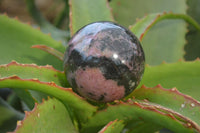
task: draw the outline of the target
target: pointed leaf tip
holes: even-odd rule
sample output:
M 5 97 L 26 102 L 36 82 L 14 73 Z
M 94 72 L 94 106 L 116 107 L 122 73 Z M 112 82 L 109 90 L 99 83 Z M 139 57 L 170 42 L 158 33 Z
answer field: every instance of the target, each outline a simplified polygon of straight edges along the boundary
M 159 84 L 154 87 L 156 88 L 164 88 L 160 85 L 162 84 Z M 148 89 L 148 87 L 145 87 L 145 89 Z
M 200 102 L 196 100 L 190 96 L 184 94 L 178 91 L 176 88 L 168 89 L 163 88 L 161 85 L 157 85 L 156 87 L 150 88 L 142 88 L 136 89 L 133 93 L 133 97 L 134 95 L 136 99 L 141 100 L 146 99 L 150 102 L 155 104 L 154 107 L 160 110 L 161 108 L 166 111 L 170 113 L 168 114 L 173 114 L 173 116 L 177 116 L 183 120 L 185 124 L 189 122 L 192 126 L 192 127 L 198 131 L 200 131 L 200 126 L 198 125 L 200 122 L 200 111 L 199 113 L 200 107 Z M 139 103 L 142 105 L 149 104 L 146 102 L 144 103 Z
M 1 72 L 0 78 L 9 77 L 15 75 L 23 79 L 31 79 L 35 80 L 37 79 L 41 81 L 48 82 L 52 81 L 56 83 L 58 85 L 66 87 L 68 86 L 69 88 L 69 85 L 67 81 L 66 77 L 63 71 L 56 70 L 55 68 L 50 65 L 42 66 L 38 66 L 35 64 L 22 64 L 15 62 L 17 61 L 13 61 L 7 64 L 0 65 L 0 74 Z
M 30 132 L 31 129 L 31 132 L 57 132 L 59 128 L 59 132 L 64 132 L 77 133 L 73 125 L 67 110 L 66 109 L 64 105 L 55 99 L 48 99 L 46 102 L 46 100 L 41 103 L 42 104 L 37 104 L 32 111 L 24 113 L 26 114 L 24 119 L 18 124 L 16 129 L 15 129 L 14 133 L 29 132 Z

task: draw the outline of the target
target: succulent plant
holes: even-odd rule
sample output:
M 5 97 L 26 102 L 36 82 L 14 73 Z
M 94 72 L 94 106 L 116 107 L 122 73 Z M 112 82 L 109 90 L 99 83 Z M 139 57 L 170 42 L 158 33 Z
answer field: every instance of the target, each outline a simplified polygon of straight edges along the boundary
M 57 28 L 44 18 L 36 7 L 33 0 L 26 0 L 28 9 L 40 28 L 20 22 L 17 18 L 11 18 L 6 14 L 0 14 L 0 88 L 8 88 L 12 90 L 10 94 L 4 100 L 0 97 L 0 133 L 11 131 L 18 133 L 25 133 L 29 132 L 44 133 L 48 132 L 51 133 L 57 132 L 62 133 L 68 132 L 73 133 L 93 133 L 97 132 L 104 133 L 121 133 L 162 132 L 167 129 L 170 132 L 183 132 L 185 133 L 200 132 L 200 88 L 200 71 L 199 50 L 198 48 L 200 31 L 199 18 L 198 1 L 179 1 L 169 0 L 164 3 L 159 0 L 150 0 L 146 1 L 140 0 L 129 0 L 123 1 L 117 0 L 113 0 L 109 3 L 105 0 L 69 0 L 69 4 L 65 0 L 65 7 L 60 15 L 56 20 L 56 27 L 64 21 L 63 13 L 69 20 L 70 26 L 64 30 Z M 122 95 L 109 100 L 104 93 L 100 93 L 96 90 L 100 88 L 103 90 L 109 89 Z M 147 10 L 148 15 L 135 22 L 135 18 L 144 16 Z M 186 22 L 190 25 L 188 34 L 187 31 Z M 145 53 L 145 63 L 148 64 L 144 66 L 144 60 L 143 49 Z M 129 28 L 127 30 L 117 24 L 119 24 Z M 185 61 L 182 59 L 193 59 L 193 61 Z M 122 87 L 122 93 L 116 90 Z M 95 98 L 84 94 L 94 95 L 95 92 Z M 187 5 L 189 6 L 187 14 L 186 13 Z M 49 31 L 51 35 L 44 34 Z M 100 28 L 94 28 L 99 24 Z M 121 36 L 115 40 L 115 36 Z M 82 36 L 84 39 L 76 39 Z M 93 90 L 92 94 L 88 89 Z M 173 13 L 163 11 L 173 11 Z M 117 87 L 112 87 L 114 83 Z M 116 28 L 107 28 L 110 26 Z M 189 44 L 185 45 L 187 40 Z M 140 81 L 142 73 L 142 80 Z M 198 22 L 193 19 L 194 17 Z M 140 41 L 143 48 L 140 45 Z

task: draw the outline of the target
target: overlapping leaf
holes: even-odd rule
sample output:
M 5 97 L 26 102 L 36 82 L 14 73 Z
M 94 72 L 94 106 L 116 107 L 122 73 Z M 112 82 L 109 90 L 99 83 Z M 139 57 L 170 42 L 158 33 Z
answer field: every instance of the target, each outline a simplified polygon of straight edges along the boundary
M 59 71 L 55 69 L 51 66 L 48 65 L 44 66 L 38 66 L 34 64 L 20 64 L 14 61 L 11 62 L 11 63 L 4 65 L 0 65 L 0 78 L 10 77 L 11 76 L 16 75 L 23 79 L 37 79 L 44 82 L 53 82 L 60 86 L 67 87 L 69 87 L 69 85 L 67 82 L 66 76 L 65 76 L 64 72 Z
M 16 126 L 16 121 L 20 119 L 23 119 L 24 115 L 21 113 L 12 108 L 11 106 L 2 99 L 0 97 L 0 132 L 2 133 L 8 131 L 14 130 Z
M 25 117 L 23 121 L 18 121 L 17 123 L 17 127 L 14 133 L 36 132 L 37 133 L 45 133 L 49 132 L 54 133 L 60 132 L 58 133 L 64 133 L 68 132 L 73 133 L 77 133 L 77 132 L 71 121 L 69 114 L 64 105 L 57 100 L 55 99 L 49 99 L 48 101 L 44 101 L 44 102 L 38 105 L 37 103 L 35 107 L 31 112 L 25 112 Z
M 98 132 L 104 125 L 107 130 L 102 131 L 109 132 L 122 129 L 124 125 L 120 121 L 114 121 L 116 118 L 123 120 L 126 127 L 134 133 L 134 128 L 129 127 L 136 127 L 141 124 L 141 126 L 135 129 L 135 133 L 141 131 L 141 127 L 152 129 L 155 131 L 164 127 L 176 132 L 189 132 L 200 131 L 199 125 L 199 102 L 174 90 L 166 90 L 158 87 L 153 89 L 144 87 L 136 90 L 133 94 L 138 100 L 129 99 L 129 101 L 116 103 L 96 112 L 97 107 L 91 105 L 83 98 L 74 93 L 71 89 L 60 86 L 68 86 L 64 74 L 54 69 L 47 67 L 39 67 L 32 65 L 22 65 L 14 62 L 0 67 L 0 88 L 6 87 L 13 88 L 34 90 L 43 92 L 53 96 L 61 100 L 70 112 L 72 117 L 77 117 L 78 121 L 82 124 L 81 132 Z M 9 62 L 14 59 L 20 62 L 30 63 L 34 63 L 42 65 L 50 64 L 61 70 L 62 70 L 60 61 L 57 66 L 57 60 L 52 60 L 53 56 L 44 53 L 33 49 L 29 50 L 31 45 L 38 44 L 43 44 L 51 46 L 59 50 L 64 51 L 62 46 L 48 37 L 33 29 L 12 19 L 9 19 L 5 16 L 0 16 L 0 25 L 8 23 L 9 27 L 6 25 L 0 32 L 0 47 L 2 55 L 8 55 L 8 58 L 3 58 L 0 64 L 4 64 Z M 141 83 L 150 86 L 161 83 L 165 87 L 170 88 L 176 86 L 180 91 L 195 97 L 198 101 L 200 92 L 198 89 L 200 85 L 197 81 L 200 81 L 200 74 L 199 72 L 200 64 L 199 60 L 194 62 L 180 62 L 172 64 L 164 64 L 153 67 L 146 67 L 144 78 Z M 183 38 L 185 34 L 185 23 L 178 21 L 171 24 L 168 28 L 168 22 L 157 24 L 150 32 L 151 36 L 145 37 L 144 46 L 148 63 L 153 64 L 158 64 L 164 60 L 171 62 L 183 57 L 183 51 L 177 51 L 178 49 L 182 49 L 185 42 Z M 22 132 L 27 132 L 32 129 L 37 132 L 52 132 L 51 128 L 47 129 L 47 127 L 55 127 L 56 124 L 62 122 L 59 128 L 66 132 L 68 128 L 72 128 L 71 132 L 75 131 L 64 106 L 55 100 L 51 100 L 36 107 L 31 114 L 26 113 L 27 116 L 24 122 L 18 122 L 19 128 L 15 131 Z M 81 27 L 91 22 L 102 20 L 112 20 L 112 16 L 108 7 L 106 1 L 90 1 L 86 0 L 82 1 L 74 0 L 70 0 L 71 33 L 73 34 Z M 179 7 L 174 9 L 177 12 L 185 13 L 185 1 L 176 0 L 175 3 L 179 3 Z M 34 130 L 30 124 L 35 123 L 41 122 Z M 177 7 L 172 1 L 165 2 L 170 4 L 170 8 Z M 53 115 L 53 120 L 55 123 L 50 123 L 49 119 L 49 115 Z M 51 114 L 59 105 L 58 113 Z M 12 30 L 11 35 L 7 35 L 9 30 Z M 166 100 L 170 97 L 170 105 Z M 20 54 L 16 53 L 17 50 L 22 51 Z M 63 124 L 67 123 L 71 126 L 69 127 Z M 91 11 L 95 6 L 97 10 Z M 8 40 L 9 36 L 14 40 Z M 141 101 L 146 98 L 149 101 Z M 65 116 L 69 119 L 65 119 L 61 116 Z M 3 44 L 8 42 L 8 46 Z M 155 2 L 148 1 L 150 4 Z M 126 1 L 121 3 L 130 3 Z M 163 35 L 165 39 L 161 39 Z M 168 51 L 176 51 L 171 53 Z M 177 101 L 173 101 L 174 97 Z M 59 121 L 60 117 L 63 121 Z M 115 122 L 108 124 L 111 121 Z M 132 125 L 128 123 L 135 123 Z M 162 9 L 162 6 L 158 7 Z M 165 32 L 165 34 L 159 34 Z M 50 111 L 52 112 L 46 113 L 44 113 Z M 56 116 L 58 119 L 54 119 Z M 165 38 L 170 38 L 169 40 Z M 162 56 L 165 58 L 160 58 Z
M 163 87 L 159 86 L 152 88 L 148 88 L 144 86 L 140 87 L 142 88 L 137 89 L 133 92 L 133 96 L 137 99 L 143 100 L 145 99 L 149 102 L 150 102 L 161 105 L 178 113 L 185 117 L 187 117 L 192 121 L 200 125 L 200 111 L 199 113 L 200 107 L 200 102 L 199 102 L 191 97 L 181 93 L 175 88 L 170 89 L 170 90 L 162 88 Z
M 200 108 L 200 102 L 190 97 L 179 92 L 174 88 L 169 90 L 162 88 L 160 85 L 153 88 L 148 88 L 143 86 L 133 92 L 134 99 L 129 99 L 124 102 L 120 101 L 115 101 L 115 105 L 110 105 L 105 109 L 99 111 L 86 123 L 83 126 L 82 132 L 88 132 L 86 131 L 95 132 L 99 128 L 100 128 L 108 122 L 116 119 L 123 120 L 126 125 L 124 128 L 130 132 L 136 133 L 139 131 L 143 131 L 142 126 L 151 131 L 158 131 L 163 128 L 169 129 L 175 132 L 193 132 L 197 131 L 200 132 L 200 116 L 199 112 Z
M 200 70 L 199 72 L 200 65 L 200 61 L 198 60 L 189 62 L 182 61 L 178 61 L 180 62 L 168 64 L 164 63 L 160 65 L 156 66 L 146 66 L 144 76 L 143 74 L 143 78 L 138 88 L 139 88 L 144 84 L 145 86 L 152 87 L 157 86 L 155 85 L 160 84 L 165 88 L 171 88 L 175 87 L 181 92 L 185 94 L 189 95 L 198 100 L 200 100 L 199 94 L 200 94 Z
M 70 31 L 72 36 L 77 30 L 78 30 L 82 27 L 90 23 L 97 21 L 111 21 L 113 20 L 112 15 L 110 11 L 109 6 L 107 2 L 107 0 L 80 0 L 69 0 L 70 6 Z
M 75 93 L 73 92 L 71 88 L 64 88 L 57 85 L 53 82 L 42 82 L 37 79 L 22 79 L 16 76 L 10 76 L 12 77 L 2 78 L 0 80 L 0 88 L 4 88 L 8 87 L 9 88 L 26 89 L 39 91 L 44 93 L 55 97 L 63 102 L 66 106 L 66 107 L 70 107 L 68 108 L 74 111 L 71 112 L 74 112 L 75 116 L 82 122 L 87 121 L 88 117 L 89 117 L 96 111 L 96 107 L 95 107 L 91 105 L 83 98 L 82 98 Z
M 112 0 L 110 3 L 111 8 L 113 9 L 113 15 L 117 22 L 127 27 L 132 24 L 135 23 L 137 18 L 141 18 L 146 15 L 148 14 L 162 12 L 167 12 L 171 11 L 175 13 L 181 13 L 185 14 L 187 9 L 186 0 L 175 0 L 177 1 L 171 0 L 165 1 L 155 0 L 151 0 L 147 1 L 143 0 L 128 0 L 124 1 L 118 0 Z
M 115 105 L 110 105 L 105 109 L 98 112 L 90 119 L 88 123 L 84 124 L 83 127 L 82 131 L 83 133 L 88 132 L 97 132 L 95 131 L 101 128 L 107 123 L 116 119 L 117 118 L 124 121 L 126 123 L 133 122 L 131 123 L 137 122 L 141 122 L 152 123 L 159 126 L 158 130 L 162 127 L 163 127 L 167 128 L 175 132 L 193 132 L 199 130 L 199 127 L 194 124 L 196 123 L 188 123 L 187 118 L 183 117 L 181 117 L 175 112 L 164 107 L 150 103 L 148 103 L 140 101 L 129 100 L 129 101 L 125 103 L 121 102 L 119 104 Z
M 149 32 L 144 38 L 142 42 L 143 47 L 146 55 L 146 60 L 147 64 L 153 65 L 157 65 L 161 63 L 163 60 L 167 62 L 175 62 L 179 59 L 183 58 L 184 54 L 184 53 L 183 49 L 186 42 L 185 41 L 186 27 L 186 23 L 180 20 L 175 20 L 171 21 L 169 20 L 165 20 L 167 21 L 160 22 L 153 27 L 149 31 Z M 118 0 L 113 0 L 110 5 L 113 9 L 113 13 L 115 18 L 118 23 L 123 25 L 127 27 L 130 25 L 134 24 L 136 22 L 136 18 L 141 18 L 146 15 L 148 14 L 155 13 L 167 12 L 171 11 L 175 13 L 187 14 L 186 13 L 187 6 L 186 4 L 186 0 L 175 0 L 177 1 L 171 0 L 166 1 L 154 0 L 147 0 L 149 1 L 141 0 L 128 0 L 124 1 Z
M 48 64 L 52 65 L 56 68 L 62 70 L 63 70 L 63 66 L 62 63 L 53 56 L 39 50 L 30 48 L 32 45 L 41 44 L 43 44 L 54 48 L 60 51 L 64 52 L 65 48 L 63 47 L 61 43 L 59 43 L 54 40 L 49 36 L 44 34 L 39 30 L 32 28 L 30 25 L 24 24 L 15 19 L 8 18 L 6 15 L 0 15 L 0 58 L 1 56 L 0 64 L 6 64 L 12 61 L 13 60 L 15 60 L 21 63 L 35 63 L 38 65 L 44 65 Z
M 182 19 L 187 22 L 189 23 L 196 28 L 196 30 L 200 31 L 200 25 L 193 19 L 189 16 L 188 15 L 180 14 L 175 14 L 170 12 L 168 13 L 165 12 L 161 14 L 159 13 L 158 13 L 147 15 L 143 18 L 142 19 L 137 21 L 134 25 L 129 26 L 129 28 L 140 40 L 141 41 L 146 34 L 152 27 L 153 26 L 157 23 L 163 20 L 172 19 Z
M 0 65 L 0 78 L 10 77 L 11 76 L 16 75 L 23 79 L 39 79 L 40 81 L 47 82 L 53 82 L 60 86 L 69 87 L 69 85 L 63 72 L 59 71 L 55 69 L 51 66 L 47 65 L 48 66 L 38 66 L 34 64 L 20 64 L 14 61 L 6 65 Z M 31 91 L 31 94 L 27 91 L 16 89 L 14 89 L 15 93 L 27 104 L 30 109 L 33 109 L 35 101 L 36 102 L 41 102 L 42 98 L 46 98 L 46 95 L 36 92 Z M 31 98 L 34 97 L 35 99 Z
M 57 40 L 62 42 L 63 45 L 67 45 L 67 41 L 69 40 L 67 40 L 69 37 L 69 33 L 68 31 L 64 31 L 59 29 L 55 27 L 49 22 L 48 22 L 42 14 L 38 9 L 36 5 L 36 4 L 35 0 L 24 0 L 26 1 L 26 5 L 29 12 L 32 17 L 37 23 L 41 28 L 41 30 L 45 33 L 51 33 L 52 37 Z M 63 15 L 68 13 L 68 12 L 66 8 L 68 8 L 67 3 L 67 1 L 65 1 L 65 8 L 64 12 L 65 11 Z

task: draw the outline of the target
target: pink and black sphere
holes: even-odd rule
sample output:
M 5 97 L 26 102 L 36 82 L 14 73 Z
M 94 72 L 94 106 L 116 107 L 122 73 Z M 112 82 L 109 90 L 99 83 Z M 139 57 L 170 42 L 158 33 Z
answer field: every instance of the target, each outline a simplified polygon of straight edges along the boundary
M 144 72 L 145 60 L 144 54 L 143 50 L 139 41 L 135 35 L 125 28 L 119 25 L 112 22 L 96 22 L 85 26 L 78 31 L 76 33 L 70 40 L 67 48 L 65 53 L 64 64 L 64 69 L 68 80 L 71 85 L 73 90 L 81 96 L 85 97 L 89 100 L 99 102 L 111 102 L 118 99 L 121 99 L 129 94 L 136 88 L 139 83 Z

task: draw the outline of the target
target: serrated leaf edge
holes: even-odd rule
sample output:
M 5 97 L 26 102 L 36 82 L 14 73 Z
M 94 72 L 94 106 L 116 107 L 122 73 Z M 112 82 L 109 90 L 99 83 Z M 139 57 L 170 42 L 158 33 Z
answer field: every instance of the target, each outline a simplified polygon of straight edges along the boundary
M 44 99 L 42 99 L 42 102 L 38 104 L 39 103 L 35 103 L 35 104 L 34 108 L 30 111 L 24 111 L 25 115 L 23 120 L 17 121 L 17 125 L 14 131 L 12 132 L 7 132 L 10 133 L 16 133 L 17 129 L 18 130 L 23 126 L 24 122 L 26 119 L 28 117 L 34 112 L 38 109 L 38 105 L 46 104 L 44 103 L 49 101 L 48 100 L 50 100 L 50 98 L 49 96 L 47 100 Z M 38 112 L 37 117 L 40 117 L 40 113 L 39 114 Z
M 8 16 L 8 15 L 5 11 L 2 15 L 1 13 L 0 16 L 5 16 L 10 19 L 15 20 L 16 20 L 16 21 L 28 26 L 32 29 L 37 29 L 35 30 L 39 31 L 44 34 L 48 36 L 52 39 L 56 41 L 53 37 L 52 36 L 50 32 L 48 33 L 46 33 L 42 32 L 40 27 L 39 26 L 35 28 L 33 27 L 32 26 L 30 21 L 26 22 L 23 22 L 19 20 L 18 16 L 12 17 Z M 61 43 L 61 41 L 57 41 L 57 42 Z
M 27 67 L 31 67 L 39 69 L 47 69 L 55 71 L 61 73 L 65 73 L 62 71 L 60 71 L 56 69 L 51 65 L 39 66 L 35 64 L 25 64 L 19 63 L 15 61 L 11 61 L 10 63 L 6 64 L 4 64 L 0 65 L 0 67 L 9 68 L 11 66 L 16 66 Z
M 61 61 L 63 61 L 64 57 L 64 54 L 61 52 L 51 47 L 49 47 L 45 45 L 34 45 L 30 47 L 32 48 L 36 48 L 48 53 L 54 56 L 60 60 Z
M 110 107 L 120 105 L 133 105 L 145 110 L 153 111 L 153 112 L 163 115 L 172 119 L 180 123 L 187 128 L 193 128 L 197 130 L 199 133 L 200 131 L 200 127 L 199 125 L 188 118 L 172 110 L 159 105 L 154 104 L 146 102 L 133 101 L 134 97 L 133 99 L 129 99 L 126 101 L 121 101 L 121 99 L 118 103 L 118 104 L 113 105 L 109 104 L 107 104 L 109 108 L 110 105 Z M 176 118 L 181 118 L 181 121 Z M 105 111 L 107 110 L 103 110 L 101 111 Z
M 73 16 L 72 11 L 72 1 L 70 0 L 68 1 L 69 7 L 69 25 L 71 37 L 73 35 L 74 31 L 72 24 L 73 19 L 72 14 Z
M 72 9 L 72 0 L 70 0 L 68 1 L 69 7 L 69 25 L 71 36 L 73 36 L 74 32 L 73 25 L 72 27 L 73 23 L 72 25 L 73 21 L 73 17 L 71 16 L 73 16 Z M 107 9 L 111 12 L 110 13 L 111 18 L 109 18 L 113 21 L 114 21 L 113 12 L 112 14 L 112 9 L 109 4 L 108 0 L 104 0 L 106 1 L 106 5 Z
M 190 106 L 195 106 L 196 105 L 200 106 L 200 102 L 188 95 L 184 94 L 179 91 L 178 90 L 176 87 L 169 89 L 165 89 L 164 86 L 163 88 L 161 84 L 159 84 L 154 87 L 153 88 L 145 86 L 146 85 L 142 85 L 141 88 L 148 89 L 153 89 L 158 88 L 162 90 L 162 91 L 171 92 L 184 97 L 186 99 L 190 101 L 193 101 L 191 102 L 195 104 Z
M 191 17 L 184 14 L 176 14 L 172 12 L 164 12 L 162 13 L 161 13 L 151 14 L 154 15 L 158 14 L 157 15 L 145 29 L 141 35 L 140 34 L 139 39 L 141 42 L 144 36 L 152 26 L 153 26 L 158 22 L 161 20 L 168 19 L 182 19 L 191 24 L 198 30 L 200 31 L 200 25 L 193 19 Z M 137 23 L 142 21 L 143 20 L 149 16 L 147 15 L 141 19 L 138 19 L 136 23 L 134 25 L 130 25 L 129 27 L 130 31 Z
M 154 108 L 163 110 L 167 112 L 169 112 L 169 114 L 168 114 L 171 118 L 176 119 L 173 115 L 177 116 L 186 122 L 186 126 L 190 127 L 194 127 L 199 133 L 200 131 L 200 126 L 196 123 L 190 119 L 184 116 L 179 113 L 167 108 L 155 104 L 154 107 Z M 200 106 L 200 102 L 188 95 L 184 94 L 179 91 L 178 90 L 178 89 L 174 87 L 175 88 L 167 89 L 163 88 L 159 83 L 158 85 L 152 88 L 147 87 L 144 85 L 141 86 L 141 88 L 147 89 L 151 89 L 158 88 L 162 90 L 163 91 L 171 92 L 184 97 L 186 99 L 190 101 L 191 101 L 191 102 L 190 106 L 192 107 L 196 106 Z M 140 105 L 146 105 L 150 106 L 148 104 L 148 100 L 144 100 L 144 102 L 140 102 Z M 125 102 L 132 103 L 133 103 L 132 99 L 135 99 L 134 95 L 131 100 L 131 98 L 130 98 Z M 160 113 L 162 113 L 161 111 Z
M 111 121 L 98 132 L 99 133 L 103 133 L 107 130 L 109 126 L 116 122 L 118 122 L 118 119 L 115 119 L 117 120 Z M 121 119 L 120 121 L 122 121 Z
M 34 110 L 28 111 L 24 111 L 25 115 L 23 120 L 17 121 L 17 124 L 15 130 L 12 132 L 7 132 L 10 133 L 16 133 L 16 131 L 20 129 L 23 125 L 23 124 L 27 117 L 31 115 L 31 113 L 35 112 L 36 108 L 37 110 L 38 104 L 39 103 L 35 103 L 35 105 L 33 109 Z M 44 100 L 43 100 L 41 104 L 45 103 L 44 102 Z M 38 116 L 39 118 L 39 113 Z
M 28 81 L 37 83 L 47 85 L 49 86 L 58 88 L 62 90 L 72 92 L 80 98 L 84 99 L 72 91 L 72 88 L 66 88 L 59 86 L 53 82 L 43 82 L 36 78 L 30 79 L 22 79 L 19 77 L 15 75 L 12 76 L 3 78 L 0 78 L 0 81 L 12 79 L 10 80 L 14 79 L 15 80 L 25 81 Z
M 154 103 L 149 104 L 149 100 L 133 101 L 136 100 L 134 96 L 131 98 L 120 100 L 116 100 L 114 101 L 114 105 L 112 105 L 109 103 L 107 103 L 107 106 L 114 106 L 122 104 L 135 105 L 143 109 L 144 109 L 148 110 L 153 111 L 171 118 L 177 121 L 182 123 L 185 127 L 192 128 L 196 129 L 199 133 L 200 131 L 200 126 L 195 122 L 188 118 L 184 116 L 179 113 L 172 110 L 164 107 L 158 104 L 154 104 Z M 187 95 L 184 94 L 177 90 L 177 88 L 166 89 L 164 88 L 159 84 L 158 85 L 152 88 L 149 88 L 144 85 L 141 86 L 141 88 L 150 89 L 158 88 L 164 91 L 175 93 L 175 94 L 183 96 L 186 99 L 193 102 L 190 103 L 191 107 L 198 106 L 196 105 L 200 106 L 200 102 L 192 98 L 191 96 Z M 181 119 L 181 121 L 177 119 L 177 118 Z
M 192 61 L 187 61 L 183 59 L 180 59 L 176 62 L 168 63 L 165 61 L 164 61 L 159 65 L 156 66 L 167 65 L 169 65 L 181 63 L 193 63 L 200 62 L 200 58 L 199 57 L 194 60 Z M 154 66 L 147 64 L 145 64 L 145 67 L 156 67 L 153 65 Z
M 111 8 L 109 3 L 108 0 L 106 0 L 106 5 L 109 10 L 110 10 L 111 20 L 114 21 L 115 21 L 113 14 L 113 9 Z
M 97 108 L 97 107 L 90 104 L 89 104 L 85 98 L 80 96 L 74 92 L 73 92 L 72 88 L 65 88 L 57 85 L 53 82 L 42 82 L 37 79 L 22 79 L 16 75 L 12 76 L 4 78 L 0 78 L 0 85 L 2 81 L 8 82 L 12 82 L 12 83 L 17 81 L 20 82 L 27 82 L 29 87 L 31 83 L 38 84 L 48 87 L 50 87 L 48 90 L 47 88 L 43 89 L 39 88 L 39 90 L 37 87 L 29 88 L 25 88 L 27 89 L 34 90 L 46 93 L 47 94 L 53 96 L 63 102 L 66 106 L 68 109 L 68 106 L 75 110 L 77 110 L 73 112 L 79 117 L 85 121 L 96 112 Z M 61 91 L 67 92 L 66 94 L 72 95 L 77 98 L 73 99 L 77 102 L 82 102 L 80 106 L 77 106 L 71 101 L 67 98 L 66 99 L 66 95 L 65 98 L 63 94 Z M 55 95 L 52 91 L 52 89 L 56 89 L 54 88 L 58 88 L 60 91 L 56 94 Z M 87 116 L 81 115 L 83 114 L 79 114 L 80 112 L 80 110 L 87 113 Z M 12 87 L 3 85 L 6 87 L 14 88 L 14 84 Z M 23 86 L 21 89 L 25 89 Z M 87 106 L 87 109 L 84 107 Z M 62 95 L 62 97 L 59 96 Z

